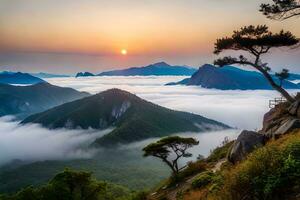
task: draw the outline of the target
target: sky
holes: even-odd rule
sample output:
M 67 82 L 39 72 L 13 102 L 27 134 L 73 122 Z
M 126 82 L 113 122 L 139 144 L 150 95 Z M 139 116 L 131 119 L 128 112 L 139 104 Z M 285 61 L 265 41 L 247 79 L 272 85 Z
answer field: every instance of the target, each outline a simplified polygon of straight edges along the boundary
M 253 24 L 267 24 L 273 32 L 282 29 L 292 31 L 295 35 L 300 36 L 300 21 L 296 18 L 281 22 L 268 20 L 258 12 L 260 3 L 271 1 L 269 0 L 254 0 L 248 1 L 240 0 L 152 0 L 56 0 L 0 0 L 0 70 L 23 71 L 31 72 L 74 73 L 80 71 L 100 72 L 110 69 L 117 69 L 135 66 L 142 66 L 160 61 L 164 61 L 174 65 L 186 65 L 197 67 L 205 63 L 212 63 L 215 57 L 212 53 L 215 39 L 231 34 L 233 30 L 238 29 L 242 26 Z M 300 73 L 300 64 L 299 50 L 290 50 L 283 49 L 274 52 L 264 59 L 277 69 L 288 68 L 292 71 Z M 126 55 L 120 54 L 123 49 L 128 50 Z

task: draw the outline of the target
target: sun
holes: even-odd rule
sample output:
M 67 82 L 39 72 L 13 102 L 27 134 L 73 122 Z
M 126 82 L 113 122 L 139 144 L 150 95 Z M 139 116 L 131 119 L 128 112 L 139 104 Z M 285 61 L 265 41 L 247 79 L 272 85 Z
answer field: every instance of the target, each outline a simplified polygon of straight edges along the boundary
M 127 55 L 127 50 L 126 49 L 122 49 L 121 52 L 122 55 Z

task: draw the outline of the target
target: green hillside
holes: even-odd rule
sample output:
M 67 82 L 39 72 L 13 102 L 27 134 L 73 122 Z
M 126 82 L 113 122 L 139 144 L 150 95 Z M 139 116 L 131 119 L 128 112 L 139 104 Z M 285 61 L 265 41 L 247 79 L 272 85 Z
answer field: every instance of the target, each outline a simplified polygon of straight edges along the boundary
M 154 104 L 144 100 L 128 92 L 117 89 L 111 89 L 95 95 L 71 102 L 34 115 L 30 116 L 20 123 L 22 124 L 31 123 L 38 123 L 50 129 L 63 128 L 73 129 L 78 128 L 86 129 L 90 128 L 97 129 L 105 129 L 111 127 L 116 127 L 112 132 L 96 140 L 94 145 L 108 146 L 120 143 L 127 143 L 141 140 L 153 137 L 159 137 L 181 132 L 197 132 L 228 128 L 228 126 L 216 121 L 198 115 L 171 110 Z

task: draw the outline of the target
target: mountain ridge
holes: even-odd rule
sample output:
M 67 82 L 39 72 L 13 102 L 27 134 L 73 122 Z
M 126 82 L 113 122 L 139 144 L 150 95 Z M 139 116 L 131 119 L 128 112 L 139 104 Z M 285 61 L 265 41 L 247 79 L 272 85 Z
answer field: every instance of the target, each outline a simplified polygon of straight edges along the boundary
M 100 130 L 115 127 L 111 132 L 95 141 L 94 146 L 112 146 L 120 143 L 123 144 L 142 140 L 153 137 L 159 137 L 181 132 L 200 132 L 204 131 L 229 128 L 227 125 L 201 116 L 185 112 L 176 111 L 165 108 L 142 99 L 128 92 L 117 89 L 111 89 L 92 96 L 81 99 L 61 105 L 40 113 L 30 116 L 21 122 L 21 124 L 32 123 L 38 123 L 45 127 L 52 129 L 60 128 L 77 129 L 75 128 L 87 129 L 91 128 Z
M 165 85 L 196 85 L 200 86 L 204 88 L 212 88 L 224 90 L 234 90 L 238 89 L 243 90 L 255 90 L 260 89 L 265 90 L 269 90 L 273 89 L 261 73 L 253 71 L 248 71 L 244 70 L 231 66 L 225 66 L 221 68 L 208 64 L 206 64 L 200 67 L 199 67 L 198 71 L 193 74 L 190 78 L 184 79 L 178 82 L 174 83 L 169 83 Z M 299 89 L 298 85 L 288 81 L 283 81 L 283 87 L 287 89 Z M 278 84 L 279 82 L 278 78 L 273 75 L 273 77 Z
M 66 88 L 52 85 L 46 82 L 43 82 L 32 85 L 26 86 L 16 86 L 5 84 L 0 84 L 0 116 L 11 115 L 17 115 L 21 118 L 25 117 L 28 115 L 46 110 L 50 108 L 73 100 L 84 97 L 90 95 L 85 92 L 80 92 L 75 90 L 71 88 Z
M 5 71 L 0 73 L 0 83 L 5 84 L 33 84 L 42 83 L 47 82 L 37 77 L 33 76 L 28 73 L 16 72 L 11 72 Z

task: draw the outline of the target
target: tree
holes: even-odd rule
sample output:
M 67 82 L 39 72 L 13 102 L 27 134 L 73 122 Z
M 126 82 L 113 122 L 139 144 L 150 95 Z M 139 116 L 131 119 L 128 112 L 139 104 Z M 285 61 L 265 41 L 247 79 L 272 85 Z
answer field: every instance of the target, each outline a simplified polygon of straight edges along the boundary
M 300 15 L 300 0 L 273 0 L 273 4 L 261 4 L 261 6 L 260 11 L 270 19 L 283 20 L 296 16 Z
M 282 69 L 282 71 L 278 73 L 275 73 L 275 76 L 279 78 L 278 79 L 280 80 L 280 86 L 282 86 L 284 80 L 288 78 L 289 76 L 289 70 L 287 69 Z
M 45 187 L 43 193 L 47 195 L 49 199 L 55 199 L 86 200 L 97 200 L 100 193 L 105 191 L 106 184 L 92 179 L 91 173 L 87 172 L 75 171 L 67 169 L 63 172 L 58 174 L 51 180 L 46 188 Z
M 290 32 L 284 32 L 283 30 L 278 33 L 271 33 L 266 25 L 254 26 L 250 25 L 242 28 L 239 30 L 234 32 L 232 36 L 219 39 L 218 38 L 215 44 L 215 49 L 214 53 L 218 54 L 226 50 L 242 51 L 247 53 L 254 57 L 252 60 L 247 58 L 243 55 L 241 55 L 238 57 L 234 57 L 228 56 L 215 60 L 214 64 L 222 67 L 226 65 L 237 64 L 242 65 L 246 65 L 252 67 L 262 73 L 262 74 L 274 89 L 281 93 L 289 102 L 294 102 L 295 100 L 281 85 L 277 84 L 272 75 L 268 72 L 272 69 L 267 66 L 267 63 L 262 63 L 261 57 L 269 52 L 272 48 L 289 47 L 298 44 L 299 40 Z
M 100 195 L 106 194 L 106 183 L 102 182 L 99 182 L 91 178 L 91 173 L 85 172 L 80 172 L 67 169 L 61 173 L 57 174 L 49 183 L 42 187 L 35 188 L 31 187 L 28 187 L 11 196 L 9 195 L 0 196 L 0 200 L 99 200 Z
M 177 136 L 171 136 L 162 139 L 154 143 L 152 143 L 147 146 L 143 149 L 145 157 L 149 156 L 153 156 L 159 158 L 168 165 L 171 169 L 174 175 L 178 174 L 180 170 L 186 167 L 186 165 L 182 167 L 179 168 L 178 164 L 178 160 L 183 157 L 191 157 L 192 155 L 193 154 L 187 152 L 187 149 L 199 144 L 199 142 L 193 138 L 184 138 Z

